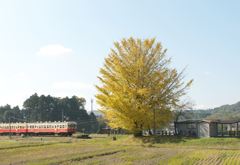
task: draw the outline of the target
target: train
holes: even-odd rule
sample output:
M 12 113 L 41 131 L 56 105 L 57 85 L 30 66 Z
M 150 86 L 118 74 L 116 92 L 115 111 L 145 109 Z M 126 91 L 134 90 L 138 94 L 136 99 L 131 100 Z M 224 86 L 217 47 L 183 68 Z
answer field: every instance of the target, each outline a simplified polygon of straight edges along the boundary
M 77 131 L 77 123 L 73 121 L 64 121 L 62 122 L 41 122 L 29 123 L 25 122 L 19 123 L 0 123 L 0 135 L 33 135 L 31 136 L 38 135 L 51 135 L 70 136 Z

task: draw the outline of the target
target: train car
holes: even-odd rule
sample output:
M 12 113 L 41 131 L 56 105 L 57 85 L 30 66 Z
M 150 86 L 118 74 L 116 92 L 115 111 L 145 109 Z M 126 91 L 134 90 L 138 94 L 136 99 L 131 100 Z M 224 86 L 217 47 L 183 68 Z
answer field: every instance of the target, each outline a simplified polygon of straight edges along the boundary
M 77 123 L 72 121 L 67 121 L 69 122 L 46 122 L 26 123 L 0 123 L 0 135 L 6 135 L 10 134 L 19 135 L 27 135 L 25 134 L 32 135 L 56 135 L 69 136 L 76 132 L 77 127 Z

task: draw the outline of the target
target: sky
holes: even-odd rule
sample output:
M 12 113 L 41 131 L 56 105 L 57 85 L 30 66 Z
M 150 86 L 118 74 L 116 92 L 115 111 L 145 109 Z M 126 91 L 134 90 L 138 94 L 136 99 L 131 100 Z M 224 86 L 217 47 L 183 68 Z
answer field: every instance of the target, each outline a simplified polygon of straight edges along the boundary
M 103 66 L 104 59 L 113 47 L 113 43 L 124 38 L 133 37 L 142 39 L 155 37 L 167 50 L 167 56 L 172 58 L 172 66 L 180 70 L 186 67 L 185 80 L 195 79 L 187 97 L 194 103 L 195 108 L 211 108 L 240 101 L 240 45 L 240 2 L 231 0 L 227 1 L 219 0 L 164 0 L 92 0 L 0 0 L 0 105 L 9 104 L 13 106 L 17 105 L 21 107 L 25 100 L 35 93 L 60 97 L 70 97 L 74 95 L 85 98 L 87 102 L 86 109 L 90 111 L 90 101 L 96 93 L 95 86 L 98 82 L 99 69 Z M 94 108 L 98 108 L 95 101 Z

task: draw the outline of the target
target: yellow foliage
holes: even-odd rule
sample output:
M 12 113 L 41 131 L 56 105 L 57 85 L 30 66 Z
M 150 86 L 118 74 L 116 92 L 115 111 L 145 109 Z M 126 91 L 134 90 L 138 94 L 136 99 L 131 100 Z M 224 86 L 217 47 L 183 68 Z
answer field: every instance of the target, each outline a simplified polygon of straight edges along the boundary
M 171 110 L 176 107 L 180 106 L 180 98 L 185 95 L 186 89 L 191 85 L 192 80 L 186 83 L 183 82 L 183 72 L 178 73 L 176 69 L 169 68 L 170 59 L 166 58 L 166 50 L 163 50 L 161 43 L 155 43 L 155 39 L 149 39 L 143 40 L 130 38 L 128 39 L 123 39 L 122 41 L 114 43 L 115 48 L 111 50 L 110 54 L 105 60 L 104 66 L 100 70 L 101 75 L 99 78 L 101 85 L 97 86 L 98 94 L 96 95 L 97 101 L 101 107 L 101 110 L 104 114 L 111 127 L 116 128 L 121 128 L 133 131 L 140 131 L 146 129 L 151 129 L 153 125 L 154 112 L 155 110 L 157 127 L 160 127 L 167 123 L 171 118 Z

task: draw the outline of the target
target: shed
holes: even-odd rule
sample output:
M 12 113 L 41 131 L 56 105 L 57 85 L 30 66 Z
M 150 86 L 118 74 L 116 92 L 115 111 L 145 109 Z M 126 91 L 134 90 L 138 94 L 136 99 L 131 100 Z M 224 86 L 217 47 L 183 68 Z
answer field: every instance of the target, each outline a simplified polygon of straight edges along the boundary
M 208 121 L 202 120 L 187 120 L 183 121 L 175 122 L 175 133 L 178 135 L 184 136 L 199 137 L 210 137 L 209 130 L 210 130 L 209 123 Z
M 186 120 L 184 121 L 174 122 L 175 130 L 175 134 L 178 135 L 182 136 L 199 137 L 240 137 L 240 127 L 239 129 L 240 124 L 240 120 L 232 120 L 228 121 L 218 120 Z

